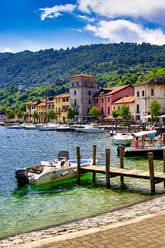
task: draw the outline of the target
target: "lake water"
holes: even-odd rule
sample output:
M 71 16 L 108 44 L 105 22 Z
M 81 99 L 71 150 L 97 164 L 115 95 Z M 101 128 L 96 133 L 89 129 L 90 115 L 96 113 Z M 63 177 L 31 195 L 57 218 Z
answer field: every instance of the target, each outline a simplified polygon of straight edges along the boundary
M 111 166 L 119 167 L 119 159 L 116 155 L 116 146 L 112 146 L 112 138 L 107 133 L 89 134 L 73 132 L 41 132 L 37 130 L 20 130 L 8 129 L 5 127 L 0 127 L 0 237 L 2 237 L 61 223 L 79 218 L 97 215 L 125 205 L 149 198 L 150 187 L 149 180 L 144 180 L 125 178 L 126 188 L 120 188 L 120 178 L 115 178 L 111 179 L 112 188 L 110 190 L 105 188 L 105 177 L 102 175 L 97 175 L 96 185 L 91 183 L 92 175 L 89 173 L 82 177 L 82 185 L 78 187 L 76 179 L 63 183 L 38 187 L 29 185 L 25 187 L 18 189 L 15 177 L 15 169 L 37 164 L 42 160 L 51 160 L 57 156 L 58 151 L 63 150 L 68 150 L 71 158 L 76 158 L 76 147 L 80 145 L 81 155 L 82 158 L 90 158 L 92 155 L 92 145 L 97 144 L 98 164 L 104 164 L 105 148 L 111 148 Z M 147 160 L 141 159 L 125 159 L 125 168 L 148 169 L 148 164 Z M 158 172 L 162 170 L 162 161 L 155 160 L 155 168 Z M 156 185 L 157 192 L 163 191 L 163 183 Z

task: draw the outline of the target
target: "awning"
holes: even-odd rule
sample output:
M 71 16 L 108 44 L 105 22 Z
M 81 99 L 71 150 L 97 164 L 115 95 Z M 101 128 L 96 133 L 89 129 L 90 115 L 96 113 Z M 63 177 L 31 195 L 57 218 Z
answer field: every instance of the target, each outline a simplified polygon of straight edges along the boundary
M 152 130 L 148 131 L 143 131 L 135 133 L 133 134 L 137 137 L 140 137 L 144 135 L 155 134 L 156 134 L 156 130 Z

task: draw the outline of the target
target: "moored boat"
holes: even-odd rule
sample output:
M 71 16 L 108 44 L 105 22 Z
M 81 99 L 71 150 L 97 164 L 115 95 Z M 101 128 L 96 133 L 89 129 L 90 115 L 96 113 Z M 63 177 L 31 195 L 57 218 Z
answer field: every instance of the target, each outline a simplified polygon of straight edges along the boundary
M 35 130 L 37 128 L 35 124 L 30 124 L 32 123 L 27 124 L 25 123 L 21 125 L 24 129 L 33 130 Z
M 138 149 L 131 147 L 127 148 L 125 148 L 124 155 L 124 156 L 129 157 L 146 157 L 146 158 L 148 157 L 148 153 L 151 152 L 152 152 L 155 159 L 155 157 L 158 158 L 163 158 L 163 151 L 165 148 L 165 147 L 158 148 L 154 147 L 147 147 L 142 149 Z
M 27 184 L 41 185 L 48 184 L 56 182 L 58 182 L 66 180 L 73 178 L 77 176 L 77 160 L 69 160 L 69 153 L 66 151 L 61 151 L 55 160 L 49 162 L 45 161 L 41 161 L 40 165 L 26 167 L 22 169 L 17 169 L 15 173 L 16 178 L 18 183 L 18 186 L 23 186 Z M 93 160 L 91 159 L 81 159 L 80 166 L 88 166 L 92 164 Z
M 16 124 L 17 125 L 10 125 L 6 127 L 9 129 L 20 129 L 24 128 L 20 125 Z
M 120 145 L 126 145 L 126 146 L 131 144 L 134 139 L 133 135 L 129 134 L 130 133 L 126 134 L 122 133 L 118 133 L 114 135 L 112 141 L 113 144 Z
M 57 129 L 58 125 L 54 124 L 44 124 L 46 125 L 41 125 L 36 128 L 40 131 L 53 131 Z
M 88 125 L 84 125 L 86 126 L 83 128 L 76 128 L 76 131 L 80 132 L 89 133 L 104 133 L 104 128 L 99 128 L 96 126 L 92 124 Z
M 65 125 L 61 125 L 57 127 L 56 130 L 57 131 L 65 132 L 69 131 L 73 131 L 76 129 L 70 126 Z

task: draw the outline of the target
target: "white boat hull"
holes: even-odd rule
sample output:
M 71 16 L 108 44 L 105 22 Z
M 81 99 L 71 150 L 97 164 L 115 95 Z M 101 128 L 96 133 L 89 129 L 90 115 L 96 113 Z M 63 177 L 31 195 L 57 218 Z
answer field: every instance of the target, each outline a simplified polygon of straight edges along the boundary
M 60 171 L 55 170 L 51 172 L 49 172 L 45 174 L 41 175 L 37 178 L 30 177 L 29 179 L 29 183 L 32 184 L 37 185 L 41 185 L 50 184 L 56 182 L 64 181 L 70 179 L 71 179 L 77 176 L 77 170 L 75 169 L 69 168 L 71 169 L 67 169 L 59 170 Z
M 59 168 L 48 166 L 44 166 L 43 169 L 42 173 L 35 173 L 30 171 L 29 170 L 27 175 L 30 184 L 39 185 L 51 184 L 51 183 L 64 181 L 70 179 L 77 177 L 77 161 L 75 160 L 70 160 L 68 164 L 70 165 L 68 166 L 63 168 Z M 81 162 L 80 166 L 82 166 L 82 167 L 91 165 L 93 161 L 92 159 L 82 159 Z M 27 168 L 24 169 L 27 170 Z
M 113 141 L 112 139 L 113 144 L 120 145 L 124 145 L 126 146 L 131 144 L 134 138 L 132 135 L 122 134 L 118 133 L 120 134 L 117 134 L 113 136 Z

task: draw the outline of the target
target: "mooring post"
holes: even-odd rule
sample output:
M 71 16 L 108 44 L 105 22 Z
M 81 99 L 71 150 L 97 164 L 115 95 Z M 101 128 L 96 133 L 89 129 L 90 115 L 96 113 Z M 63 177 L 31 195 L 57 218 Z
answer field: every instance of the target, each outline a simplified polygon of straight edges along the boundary
M 163 146 L 165 146 L 165 133 L 162 134 L 163 140 Z
M 163 173 L 165 173 L 165 150 L 163 150 Z M 165 180 L 164 182 L 164 190 L 165 188 Z
M 76 148 L 77 154 L 77 180 L 79 186 L 80 184 L 80 147 L 78 147 Z
M 124 147 L 121 146 L 120 149 L 120 168 L 124 168 Z M 124 184 L 124 176 L 120 176 L 121 185 L 123 182 Z
M 110 173 L 109 175 L 110 171 L 110 149 L 106 149 L 106 187 L 109 188 L 110 188 Z
M 95 167 L 96 163 L 96 145 L 93 145 L 93 164 Z M 93 172 L 93 182 L 97 181 L 96 180 L 96 174 L 97 173 Z
M 154 167 L 153 158 L 153 154 L 154 153 L 150 152 L 148 154 L 149 167 L 150 179 L 151 194 L 151 195 L 155 194 L 155 189 L 154 174 Z

